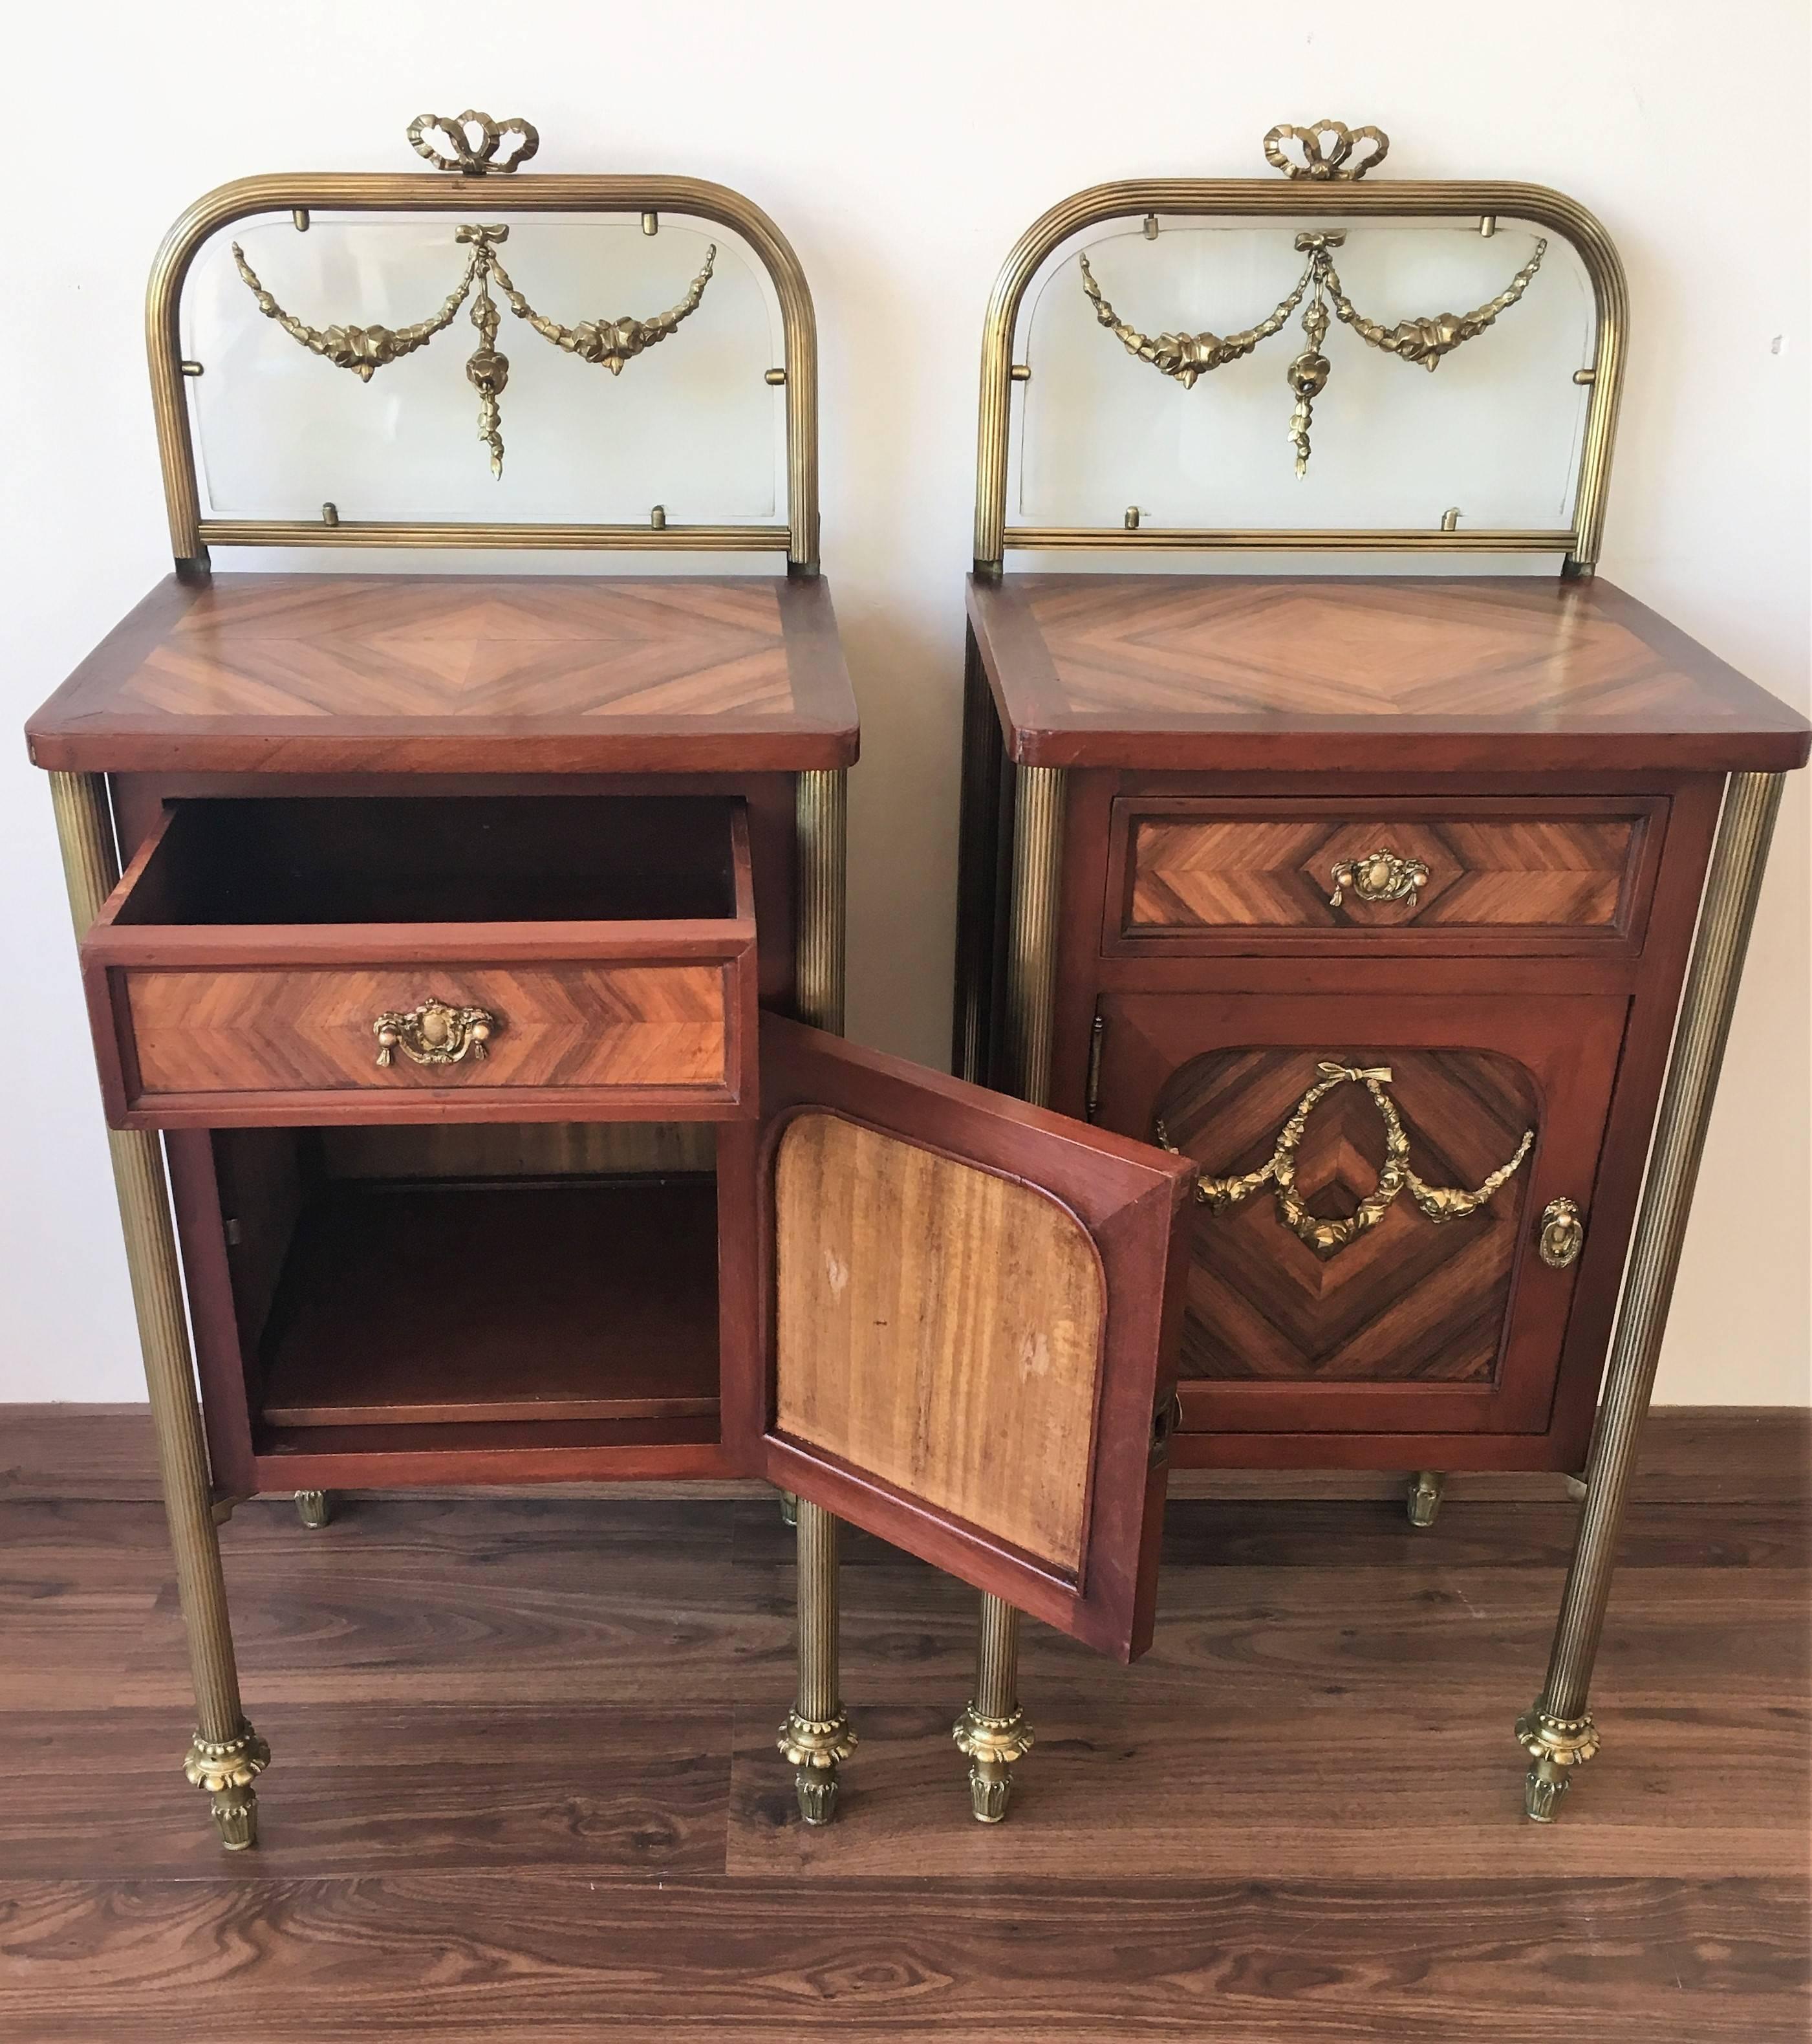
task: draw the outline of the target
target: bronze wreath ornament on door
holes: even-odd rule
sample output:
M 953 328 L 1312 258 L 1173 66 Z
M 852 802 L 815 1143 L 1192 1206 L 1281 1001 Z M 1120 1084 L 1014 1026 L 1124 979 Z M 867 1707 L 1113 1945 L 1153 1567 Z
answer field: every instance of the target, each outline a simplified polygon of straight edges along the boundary
M 1395 1103 L 1384 1089 L 1393 1078 L 1390 1066 L 1356 1067 L 1324 1060 L 1318 1063 L 1319 1078 L 1303 1094 L 1281 1128 L 1271 1158 L 1255 1171 L 1221 1178 L 1204 1174 L 1197 1179 L 1196 1198 L 1218 1214 L 1242 1204 L 1268 1183 L 1273 1184 L 1279 1217 L 1317 1256 L 1327 1260 L 1374 1227 L 1406 1186 L 1423 1214 L 1437 1224 L 1471 1214 L 1484 1204 L 1520 1167 L 1534 1144 L 1535 1130 L 1526 1130 L 1514 1155 L 1473 1190 L 1429 1185 L 1409 1164 L 1409 1141 Z M 1349 1082 L 1364 1085 L 1385 1127 L 1385 1158 L 1373 1190 L 1361 1199 L 1353 1215 L 1342 1220 L 1325 1220 L 1309 1211 L 1296 1188 L 1296 1158 L 1311 1112 L 1328 1093 Z M 1162 1147 L 1176 1153 L 1162 1119 L 1155 1123 L 1154 1138 Z

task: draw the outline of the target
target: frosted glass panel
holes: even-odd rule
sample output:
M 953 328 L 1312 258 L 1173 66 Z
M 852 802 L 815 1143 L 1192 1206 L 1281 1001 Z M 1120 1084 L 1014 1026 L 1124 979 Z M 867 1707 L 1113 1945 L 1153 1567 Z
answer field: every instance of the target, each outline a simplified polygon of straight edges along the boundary
M 1572 379 L 1593 359 L 1595 322 L 1590 282 L 1574 251 L 1553 236 L 1522 300 L 1429 371 L 1370 347 L 1337 319 L 1321 345 L 1331 372 L 1315 404 L 1308 473 L 1299 479 L 1287 432 L 1295 400 L 1284 372 L 1303 346 L 1302 305 L 1253 355 L 1205 373 L 1190 390 L 1133 355 L 1095 317 L 1073 248 L 1035 287 L 1016 352 L 1033 371 L 1019 398 L 1017 521 L 1038 526 L 1118 526 L 1135 504 L 1148 526 L 1257 528 L 1437 528 L 1445 510 L 1458 505 L 1465 527 L 1550 530 L 1570 522 L 1588 390 Z M 1298 232 L 1331 228 L 1347 235 L 1334 261 L 1348 297 L 1361 313 L 1388 327 L 1408 317 L 1467 313 L 1498 295 L 1535 251 L 1536 232 L 1506 220 L 1491 237 L 1453 223 L 1295 220 L 1285 225 L 1165 225 L 1154 240 L 1135 221 L 1084 244 L 1097 284 L 1120 318 L 1147 336 L 1208 330 L 1224 336 L 1258 324 L 1293 287 L 1306 263 L 1292 245 Z
M 309 352 L 257 308 L 230 255 L 235 239 L 263 286 L 286 311 L 310 325 L 405 326 L 433 315 L 462 276 L 471 251 L 455 243 L 453 217 L 316 216 L 305 233 L 283 218 L 245 223 L 212 240 L 198 258 L 184 292 L 182 352 L 205 366 L 190 390 L 205 500 L 213 517 L 319 519 L 323 501 L 334 502 L 342 519 L 644 523 L 657 502 L 675 524 L 784 520 L 784 390 L 767 386 L 764 372 L 784 359 L 780 315 L 765 272 L 734 235 L 666 214 L 652 237 L 629 220 L 514 216 L 498 256 L 516 286 L 537 313 L 568 326 L 631 316 L 645 321 L 679 304 L 715 243 L 715 268 L 697 309 L 671 334 L 613 375 L 562 350 L 513 314 L 493 283 L 501 321 L 496 344 L 510 363 L 501 400 L 504 474 L 493 480 L 465 363 L 479 344 L 467 305 L 425 348 L 377 369 L 368 382 Z M 475 191 L 472 220 L 495 224 Z

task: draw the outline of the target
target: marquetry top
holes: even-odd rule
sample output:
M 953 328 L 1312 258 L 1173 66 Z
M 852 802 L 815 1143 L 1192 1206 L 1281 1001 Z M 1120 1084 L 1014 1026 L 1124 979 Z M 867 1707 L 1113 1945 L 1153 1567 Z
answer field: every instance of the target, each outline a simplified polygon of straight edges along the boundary
M 1023 765 L 1213 771 L 1785 770 L 1806 761 L 1810 728 L 1803 718 L 1642 605 L 1601 580 L 1009 574 L 998 582 L 971 579 L 969 617 L 1013 759 Z
M 41 766 L 80 771 L 557 773 L 786 771 L 843 767 L 855 759 L 858 722 L 827 585 L 816 579 L 225 574 L 201 586 L 163 582 L 126 617 L 27 724 L 30 756 Z

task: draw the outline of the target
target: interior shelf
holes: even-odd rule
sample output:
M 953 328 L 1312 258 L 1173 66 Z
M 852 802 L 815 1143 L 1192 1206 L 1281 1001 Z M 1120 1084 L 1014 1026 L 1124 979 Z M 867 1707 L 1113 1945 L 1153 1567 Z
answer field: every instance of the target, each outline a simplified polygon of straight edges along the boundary
M 266 1430 L 418 1427 L 427 1424 L 714 1419 L 720 1406 L 716 1182 L 709 1175 L 557 1182 L 337 1180 L 324 1183 L 301 1212 L 263 1339 L 261 1420 Z

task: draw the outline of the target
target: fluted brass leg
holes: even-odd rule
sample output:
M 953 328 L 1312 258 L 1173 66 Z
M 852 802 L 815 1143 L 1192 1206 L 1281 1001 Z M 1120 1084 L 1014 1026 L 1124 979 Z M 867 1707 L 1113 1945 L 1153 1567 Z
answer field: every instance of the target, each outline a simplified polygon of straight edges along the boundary
M 1693 1189 L 1781 791 L 1782 776 L 1741 773 L 1729 782 L 1632 1242 L 1586 1477 L 1585 1496 L 1545 1681 L 1540 1698 L 1517 1723 L 1516 1736 L 1530 1760 L 1524 1807 L 1531 1820 L 1552 1822 L 1575 1770 L 1596 1754 L 1601 1742 L 1588 1708 L 1589 1686 L 1603 1629 L 1618 1536 L 1652 1389 Z
M 218 1548 L 205 1442 L 195 1393 L 179 1274 L 159 1139 L 150 1132 L 109 1132 L 109 1139 L 182 1612 L 187 1636 L 199 1722 L 184 1764 L 189 1780 L 209 1792 L 223 1842 L 230 1850 L 244 1849 L 256 1842 L 256 1803 L 252 1783 L 270 1760 L 268 1748 L 243 1717 Z M 73 921 L 79 937 L 93 921 L 118 874 L 104 788 L 98 777 L 54 772 L 49 775 Z
M 832 1515 L 803 1498 L 797 1500 L 797 1698 L 780 1731 L 779 1750 L 793 1769 L 801 1817 L 810 1826 L 828 1823 L 835 1814 L 838 1793 L 838 1767 L 854 1752 L 857 1741 L 839 1698 L 839 1523 Z
M 1008 934 L 1004 1031 L 1010 1085 L 1021 1098 L 1038 1105 L 1050 1103 L 1055 1024 L 1057 957 L 1067 783 L 1063 769 L 1026 766 L 1019 770 L 1015 782 L 1012 886 Z M 1019 1612 L 991 1593 L 980 1598 L 976 1693 L 953 1727 L 956 1744 L 969 1759 L 973 1815 L 982 1823 L 999 1823 L 1007 1813 L 1013 1780 L 1012 1766 L 1032 1749 L 1033 1735 L 1018 1699 Z
M 1035 1735 L 1018 1701 L 1018 1654 L 1020 1618 L 1018 1611 L 1000 1598 L 984 1593 L 980 1600 L 977 1677 L 974 1697 L 958 1717 L 952 1731 L 956 1745 L 970 1762 L 969 1777 L 973 1815 L 979 1823 L 997 1823 L 1006 1815 L 1013 1781 L 1012 1765 L 1032 1750 Z
M 1411 1526 L 1423 1529 L 1434 1526 L 1438 1516 L 1447 1477 L 1443 1471 L 1421 1470 L 1409 1479 L 1407 1496 L 1407 1513 Z
M 294 1500 L 298 1518 L 303 1527 L 312 1530 L 324 1527 L 329 1523 L 333 1511 L 329 1493 L 319 1489 L 297 1491 Z
M 777 1494 L 780 1516 L 783 1524 L 797 1529 L 799 1521 L 799 1500 L 795 1494 L 781 1489 Z
M 800 773 L 795 780 L 797 866 L 795 1005 L 800 1019 L 834 1034 L 843 1033 L 846 974 L 845 939 L 846 886 L 846 780 L 842 770 L 815 770 Z
M 808 1825 L 827 1824 L 835 1813 L 839 1767 L 854 1751 L 856 1740 L 840 1701 L 839 1673 L 838 1521 L 820 1507 L 782 1492 L 781 1512 L 797 1527 L 798 1681 L 796 1703 L 781 1729 L 779 1750 L 793 1767 L 800 1814 Z M 846 874 L 846 780 L 843 771 L 812 770 L 796 776 L 797 878 L 796 1007 L 800 1019 L 832 1033 L 842 1034 L 844 1008 Z

